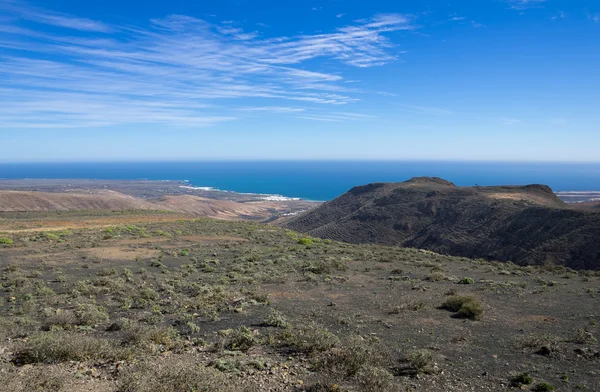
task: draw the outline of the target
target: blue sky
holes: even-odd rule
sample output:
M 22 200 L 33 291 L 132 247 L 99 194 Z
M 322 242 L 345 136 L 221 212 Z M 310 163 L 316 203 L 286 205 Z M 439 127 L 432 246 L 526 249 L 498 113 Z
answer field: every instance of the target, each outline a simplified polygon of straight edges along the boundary
M 307 0 L 146 1 L 108 0 L 101 2 L 54 0 L 38 1 L 0 0 L 0 161 L 21 161 L 245 159 L 355 159 L 545 161 L 600 161 L 600 3 L 590 0 L 491 0 L 461 1 Z

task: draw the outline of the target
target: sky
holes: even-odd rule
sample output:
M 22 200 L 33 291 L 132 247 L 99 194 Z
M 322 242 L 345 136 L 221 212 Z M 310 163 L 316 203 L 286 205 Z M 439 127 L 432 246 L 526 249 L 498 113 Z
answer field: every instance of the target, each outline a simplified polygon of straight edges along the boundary
M 441 0 L 419 1 L 387 0 L 280 0 L 160 1 L 0 0 L 0 162 L 166 160 L 312 160 L 381 160 L 600 161 L 600 2 L 593 0 Z

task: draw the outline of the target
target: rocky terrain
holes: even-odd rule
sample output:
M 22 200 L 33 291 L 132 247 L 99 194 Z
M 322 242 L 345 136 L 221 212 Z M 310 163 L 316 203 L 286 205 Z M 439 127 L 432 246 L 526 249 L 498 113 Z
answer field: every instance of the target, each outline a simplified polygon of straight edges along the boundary
M 285 227 L 315 236 L 359 244 L 364 243 L 396 245 L 430 250 L 444 254 L 491 260 L 510 261 L 523 265 L 561 265 L 576 269 L 600 269 L 600 213 L 594 212 L 592 207 L 586 210 L 584 205 L 563 203 L 548 187 L 541 185 L 482 187 L 459 187 L 440 178 L 417 178 L 401 183 L 379 183 L 356 187 L 343 195 L 314 209 L 284 222 Z
M 560 391 L 596 391 L 600 381 L 600 284 L 600 273 L 559 267 L 518 266 L 514 264 L 445 256 L 430 251 L 378 245 L 357 245 L 314 238 L 271 225 L 206 219 L 187 214 L 150 211 L 94 211 L 0 212 L 0 391 L 179 392 L 183 391 L 238 392 L 364 391 L 371 392 Z M 543 194 L 543 189 L 534 189 L 534 196 Z

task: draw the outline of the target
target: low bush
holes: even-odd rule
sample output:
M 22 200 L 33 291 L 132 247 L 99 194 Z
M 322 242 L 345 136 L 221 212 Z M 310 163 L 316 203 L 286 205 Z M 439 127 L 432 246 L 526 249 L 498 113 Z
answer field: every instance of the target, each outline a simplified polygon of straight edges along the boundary
M 533 383 L 533 378 L 530 373 L 524 372 L 526 373 L 521 373 L 513 377 L 512 377 L 511 381 L 512 385 L 518 387 L 522 385 L 529 385 Z
M 10 238 L 6 237 L 0 237 L 0 245 L 10 245 L 14 244 L 14 240 Z
M 313 323 L 309 324 L 310 325 L 293 328 L 288 328 L 280 334 L 280 338 L 283 345 L 296 352 L 311 353 L 315 353 L 327 351 L 339 343 L 339 338 L 328 330 Z
M 245 352 L 247 351 L 258 343 L 257 331 L 252 331 L 249 327 L 242 326 L 241 328 L 220 331 L 219 334 L 222 339 L 219 346 L 229 350 L 241 351 Z
M 540 382 L 535 385 L 532 390 L 538 392 L 544 392 L 551 391 L 555 391 L 556 389 L 552 384 L 545 382 Z
M 71 361 L 77 361 L 107 359 L 116 360 L 128 358 L 128 352 L 116 346 L 107 340 L 98 338 L 92 336 L 66 332 L 62 331 L 52 331 L 50 332 L 40 332 L 30 337 L 25 344 L 15 352 L 15 362 L 21 364 L 46 363 L 57 363 Z
M 301 238 L 298 242 L 298 244 L 303 245 L 309 245 L 313 244 L 313 240 L 311 238 L 305 237 L 303 238 Z
M 394 377 L 390 372 L 383 368 L 371 366 L 366 366 L 358 373 L 357 378 L 362 391 L 369 392 L 390 392 L 396 390 Z
M 330 350 L 324 352 L 314 360 L 313 367 L 317 370 L 323 370 L 346 377 L 354 377 L 366 367 L 386 367 L 392 363 L 387 348 L 381 344 L 378 338 L 370 337 L 364 337 L 356 335 L 352 335 L 342 341 Z
M 147 391 L 160 392 L 177 392 L 188 391 L 219 392 L 223 391 L 234 392 L 243 390 L 237 387 L 219 370 L 202 365 L 193 357 L 173 357 L 157 364 L 145 363 L 138 365 L 124 374 L 119 383 L 118 392 L 143 392 Z
M 445 302 L 441 306 L 441 308 L 456 312 L 458 317 L 471 319 L 473 320 L 477 320 L 481 319 L 483 312 L 483 306 L 475 297 L 469 296 L 454 295 L 447 298 Z
M 436 372 L 435 365 L 433 359 L 433 355 L 430 350 L 422 349 L 410 352 L 408 356 L 408 362 L 415 373 L 420 374 L 432 374 Z
M 285 328 L 289 326 L 289 324 L 286 320 L 284 316 L 279 311 L 275 309 L 271 309 L 270 313 L 267 316 L 263 324 L 265 326 L 275 327 L 280 328 Z

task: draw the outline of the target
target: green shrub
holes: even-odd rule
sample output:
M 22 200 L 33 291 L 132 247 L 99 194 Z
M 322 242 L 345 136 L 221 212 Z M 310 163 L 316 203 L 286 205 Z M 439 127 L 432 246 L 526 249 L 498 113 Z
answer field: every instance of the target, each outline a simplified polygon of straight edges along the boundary
M 10 245 L 14 244 L 14 243 L 13 239 L 6 237 L 0 237 L 0 245 Z
M 324 352 L 316 358 L 313 367 L 318 370 L 326 370 L 332 373 L 340 374 L 345 377 L 354 377 L 366 367 L 387 367 L 391 362 L 389 353 L 385 346 L 381 344 L 378 338 L 372 337 L 364 337 L 356 335 L 352 335 L 341 342 L 331 349 Z
M 525 372 L 517 375 L 512 378 L 511 381 L 514 386 L 527 385 L 529 385 L 533 383 L 533 378 L 530 373 Z
M 446 275 L 443 272 L 437 271 L 436 272 L 432 272 L 427 278 L 427 280 L 435 282 L 443 281 L 447 279 Z
M 454 295 L 447 298 L 445 302 L 440 306 L 443 308 L 457 313 L 457 317 L 468 318 L 474 320 L 479 320 L 483 313 L 483 307 L 481 303 L 475 298 L 471 296 L 466 296 Z
M 538 392 L 555 391 L 556 389 L 552 384 L 545 382 L 539 382 L 541 383 L 537 383 L 532 390 Z
M 183 343 L 182 338 L 175 328 L 171 327 L 152 327 L 136 325 L 127 320 L 115 327 L 123 330 L 122 341 L 123 345 L 136 346 L 143 349 L 151 349 L 155 345 L 159 346 L 162 351 L 167 350 L 176 350 L 183 347 Z
M 180 255 L 178 256 L 189 256 L 190 252 L 190 250 L 188 249 L 183 249 L 181 250 L 180 250 L 178 254 Z
M 411 351 L 408 356 L 408 361 L 412 369 L 418 374 L 431 374 L 435 373 L 435 368 L 433 358 L 431 351 L 424 349 Z
M 271 309 L 271 310 L 264 322 L 264 326 L 267 326 L 281 328 L 285 328 L 289 326 L 289 324 L 286 320 L 284 316 L 279 311 L 275 309 Z
M 238 329 L 233 329 L 220 331 L 219 334 L 222 338 L 220 345 L 226 349 L 246 352 L 247 351 L 258 343 L 257 335 L 257 331 L 253 331 L 247 327 L 243 326 Z
M 309 245 L 313 244 L 313 240 L 311 238 L 307 237 L 302 237 L 298 242 L 298 244 L 303 245 Z
M 101 323 L 109 321 L 109 316 L 105 309 L 101 306 L 97 306 L 92 304 L 84 304 L 80 305 L 75 314 L 77 318 L 78 324 L 90 326 Z
M 339 343 L 339 338 L 325 328 L 319 326 L 314 323 L 309 324 L 309 325 L 297 328 L 288 328 L 279 336 L 283 344 L 292 350 L 297 352 L 314 353 L 326 351 L 330 349 Z
M 474 284 L 474 280 L 472 278 L 468 277 L 465 277 L 458 282 L 460 284 Z
M 370 392 L 389 392 L 397 390 L 395 387 L 395 381 L 393 375 L 387 370 L 379 367 L 371 366 L 365 366 L 357 375 L 358 382 L 361 387 L 361 391 Z

